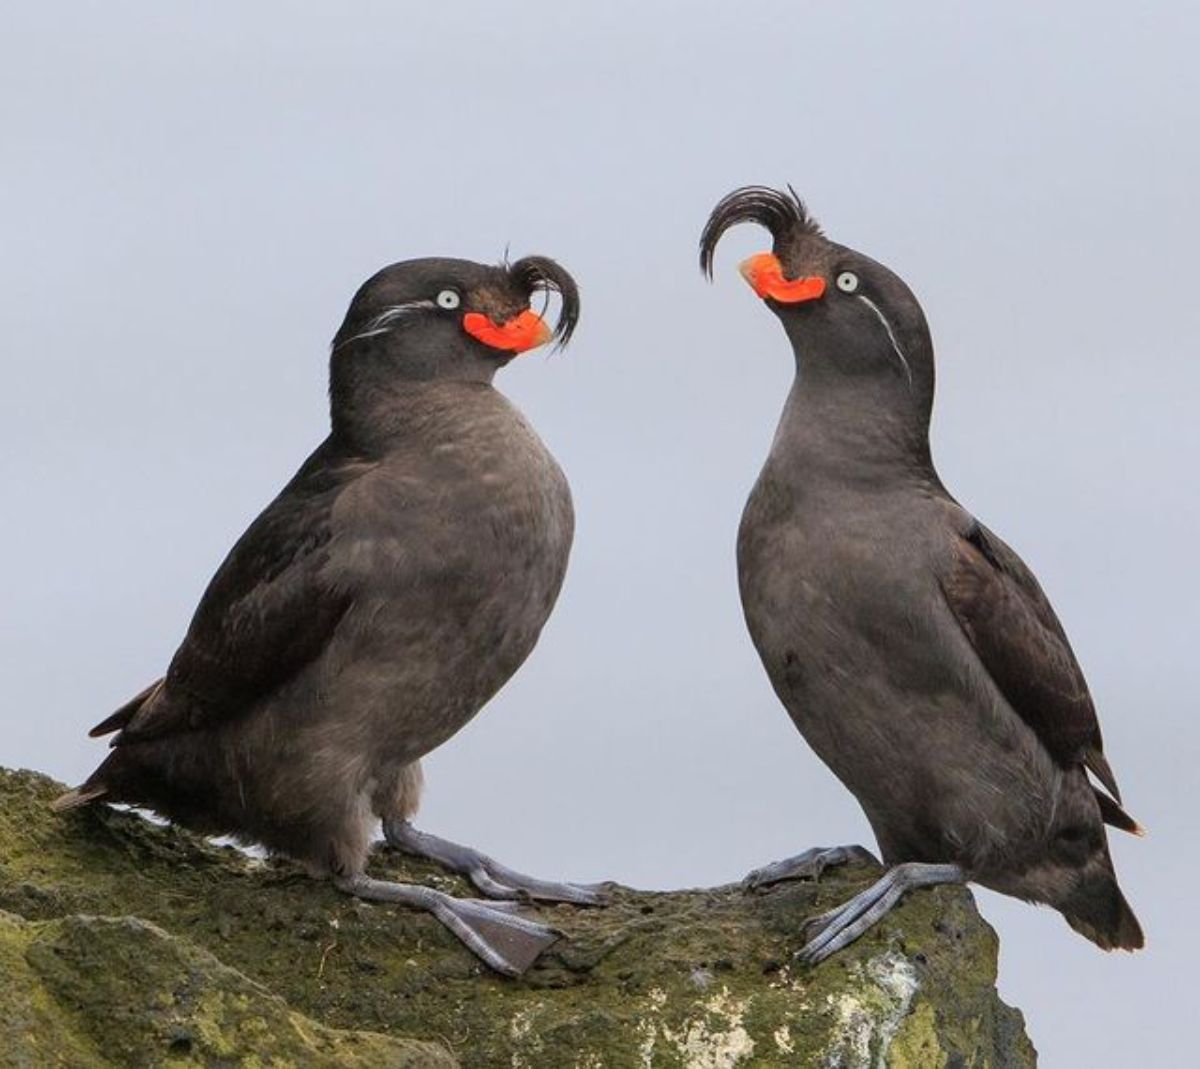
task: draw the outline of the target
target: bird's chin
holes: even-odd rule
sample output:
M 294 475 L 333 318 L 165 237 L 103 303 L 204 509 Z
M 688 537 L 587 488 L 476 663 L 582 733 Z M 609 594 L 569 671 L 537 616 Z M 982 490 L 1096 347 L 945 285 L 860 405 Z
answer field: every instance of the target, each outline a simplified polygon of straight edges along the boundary
M 819 355 L 819 351 L 822 347 L 820 343 L 820 332 L 813 331 L 810 324 L 797 322 L 794 316 L 780 313 L 779 318 L 794 352 L 798 364 L 808 364 Z

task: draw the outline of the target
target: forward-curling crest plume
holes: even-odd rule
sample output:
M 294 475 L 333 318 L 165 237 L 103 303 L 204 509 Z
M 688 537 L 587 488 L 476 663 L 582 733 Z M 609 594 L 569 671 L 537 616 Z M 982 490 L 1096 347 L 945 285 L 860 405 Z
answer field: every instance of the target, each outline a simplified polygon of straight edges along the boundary
M 552 258 L 534 255 L 525 257 L 507 265 L 507 270 L 515 285 L 531 295 L 537 291 L 558 293 L 561 300 L 561 309 L 553 332 L 556 348 L 562 348 L 568 343 L 577 326 L 580 312 L 580 303 L 578 287 L 570 274 Z
M 746 222 L 759 223 L 772 234 L 776 256 L 802 238 L 823 236 L 819 224 L 809 213 L 803 201 L 790 185 L 786 194 L 765 186 L 746 186 L 731 192 L 715 206 L 703 230 L 700 242 L 700 266 L 706 277 L 712 278 L 714 256 L 717 243 L 726 230 L 735 225 Z

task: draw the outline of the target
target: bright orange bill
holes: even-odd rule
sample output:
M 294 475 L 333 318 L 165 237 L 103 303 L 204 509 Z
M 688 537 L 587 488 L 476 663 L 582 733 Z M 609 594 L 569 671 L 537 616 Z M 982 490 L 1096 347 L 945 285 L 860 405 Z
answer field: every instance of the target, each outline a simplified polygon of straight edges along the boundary
M 552 338 L 552 330 L 540 316 L 528 309 L 502 324 L 496 324 L 489 316 L 476 312 L 468 312 L 463 316 L 462 323 L 464 330 L 473 337 L 487 345 L 503 351 L 519 353 L 546 343 Z
M 760 253 L 749 258 L 741 264 L 739 270 L 760 297 L 772 299 L 782 303 L 798 303 L 819 298 L 824 294 L 826 287 L 825 279 L 816 275 L 789 280 L 784 278 L 782 265 L 776 256 L 771 253 Z

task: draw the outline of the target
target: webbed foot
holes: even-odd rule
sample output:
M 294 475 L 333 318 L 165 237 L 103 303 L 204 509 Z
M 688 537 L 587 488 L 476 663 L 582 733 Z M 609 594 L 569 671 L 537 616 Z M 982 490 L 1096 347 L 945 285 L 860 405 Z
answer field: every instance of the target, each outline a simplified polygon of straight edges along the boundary
M 752 871 L 742 881 L 743 890 L 750 891 L 786 880 L 818 880 L 826 868 L 847 864 L 855 861 L 866 862 L 878 865 L 878 861 L 871 852 L 858 845 L 827 847 L 813 847 L 795 856 L 772 863 Z
M 812 939 L 795 955 L 801 963 L 811 966 L 821 962 L 857 939 L 888 913 L 908 891 L 925 886 L 966 881 L 966 874 L 960 866 L 952 864 L 932 864 L 908 862 L 894 866 L 872 885 L 837 908 L 809 919 L 805 925 L 805 932 L 814 931 Z
M 385 838 L 389 845 L 405 853 L 434 861 L 467 877 L 483 895 L 490 899 L 533 900 L 591 906 L 605 905 L 607 898 L 599 887 L 538 879 L 513 870 L 476 850 L 418 830 L 409 822 L 401 820 L 385 820 L 383 827 Z
M 345 893 L 367 900 L 398 903 L 429 911 L 450 930 L 482 961 L 497 972 L 514 977 L 522 975 L 543 951 L 557 940 L 558 934 L 551 928 L 513 913 L 516 904 L 504 903 L 498 907 L 472 899 L 457 899 L 429 888 L 374 879 L 361 875 L 336 878 L 336 886 Z

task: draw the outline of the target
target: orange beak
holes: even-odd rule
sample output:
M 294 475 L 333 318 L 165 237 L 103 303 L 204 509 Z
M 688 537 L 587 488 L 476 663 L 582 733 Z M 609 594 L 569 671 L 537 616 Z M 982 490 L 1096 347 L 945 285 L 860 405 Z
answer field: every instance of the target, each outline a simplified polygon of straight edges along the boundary
M 462 319 L 463 329 L 470 335 L 488 346 L 507 352 L 519 353 L 546 343 L 552 338 L 552 330 L 540 316 L 528 309 L 502 324 L 497 324 L 489 317 L 479 312 L 467 312 Z
M 770 253 L 761 253 L 747 258 L 738 269 L 760 298 L 769 298 L 782 303 L 799 303 L 819 298 L 825 293 L 826 283 L 821 276 L 811 276 L 788 280 L 784 278 L 782 265 L 776 256 Z

